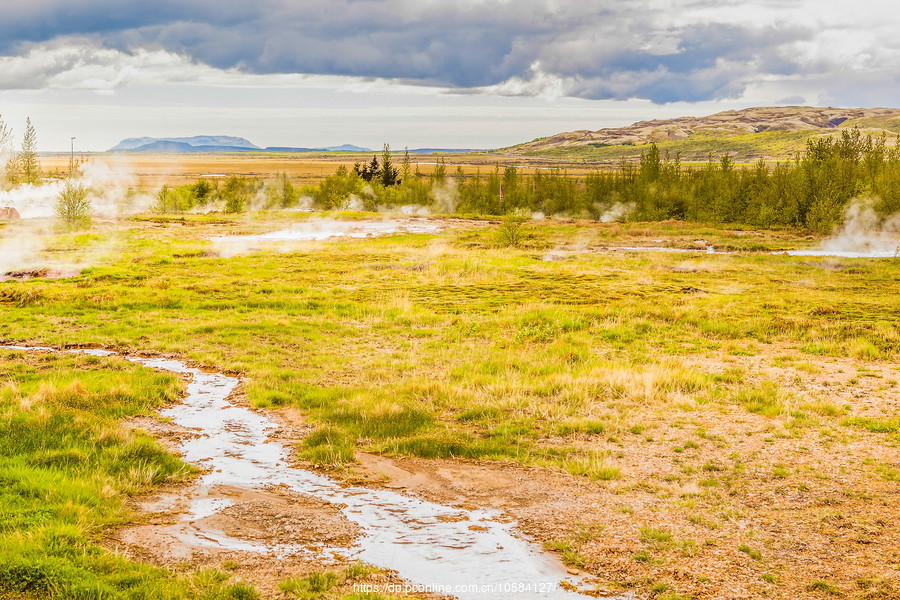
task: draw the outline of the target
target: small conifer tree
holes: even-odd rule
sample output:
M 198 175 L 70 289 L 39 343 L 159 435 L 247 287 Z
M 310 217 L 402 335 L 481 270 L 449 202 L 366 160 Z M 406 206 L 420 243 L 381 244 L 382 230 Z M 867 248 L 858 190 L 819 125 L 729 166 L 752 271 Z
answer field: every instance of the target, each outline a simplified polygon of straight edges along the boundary
M 387 187 L 399 184 L 401 181 L 399 174 L 399 169 L 393 166 L 389 144 L 385 143 L 383 148 L 382 157 L 382 161 L 381 184 Z
M 18 156 L 18 166 L 21 177 L 21 182 L 26 183 L 35 184 L 39 183 L 42 177 L 42 169 L 37 157 L 37 139 L 35 130 L 29 116 L 26 120 L 26 127 L 23 139 L 21 151 Z

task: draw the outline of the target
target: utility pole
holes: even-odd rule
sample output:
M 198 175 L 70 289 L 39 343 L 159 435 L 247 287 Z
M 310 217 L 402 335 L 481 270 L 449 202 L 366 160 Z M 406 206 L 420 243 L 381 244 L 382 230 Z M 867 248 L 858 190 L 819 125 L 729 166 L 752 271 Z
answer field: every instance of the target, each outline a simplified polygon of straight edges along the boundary
M 70 165 L 70 169 L 69 178 L 71 179 L 74 175 L 74 169 L 75 165 L 74 160 L 74 140 L 77 138 L 73 136 L 71 139 L 71 146 Z

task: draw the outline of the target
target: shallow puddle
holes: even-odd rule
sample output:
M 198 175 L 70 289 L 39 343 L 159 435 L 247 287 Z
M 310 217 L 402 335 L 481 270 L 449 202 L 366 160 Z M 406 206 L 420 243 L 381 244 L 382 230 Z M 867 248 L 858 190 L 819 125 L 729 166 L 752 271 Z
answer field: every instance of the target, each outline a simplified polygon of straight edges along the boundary
M 680 253 L 703 254 L 730 254 L 729 252 L 717 251 L 712 247 L 708 246 L 704 248 L 685 248 L 640 246 L 638 247 L 606 247 L 604 250 L 615 252 L 661 252 Z
M 467 599 L 548 599 L 585 597 L 559 585 L 567 577 L 564 567 L 554 558 L 513 533 L 514 525 L 495 511 L 452 508 L 388 490 L 342 486 L 325 476 L 290 466 L 286 447 L 269 438 L 278 426 L 263 414 L 235 405 L 226 400 L 240 382 L 237 378 L 193 368 L 178 360 L 124 356 L 129 360 L 157 369 L 191 376 L 184 401 L 160 413 L 195 434 L 180 445 L 186 461 L 205 469 L 184 520 L 193 526 L 182 535 L 191 537 L 191 542 L 221 549 L 282 555 L 309 551 L 310 540 L 297 540 L 297 546 L 275 545 L 233 538 L 214 530 L 203 530 L 202 521 L 227 509 L 234 501 L 215 492 L 224 487 L 250 490 L 286 486 L 293 491 L 335 504 L 348 520 L 358 525 L 363 533 L 350 548 L 321 548 L 320 555 L 334 553 L 397 571 L 411 586 L 410 590 L 425 590 Z M 114 353 L 108 351 L 83 349 L 66 351 L 105 357 Z M 54 351 L 50 348 L 5 346 L 9 349 Z
M 379 221 L 343 221 L 332 219 L 311 219 L 286 229 L 255 235 L 233 235 L 215 236 L 210 239 L 216 251 L 223 257 L 228 257 L 249 252 L 263 250 L 285 250 L 291 248 L 287 244 L 298 242 L 321 241 L 339 237 L 362 238 L 377 237 L 399 233 L 436 233 L 444 229 L 441 224 L 433 221 L 413 219 L 391 219 Z

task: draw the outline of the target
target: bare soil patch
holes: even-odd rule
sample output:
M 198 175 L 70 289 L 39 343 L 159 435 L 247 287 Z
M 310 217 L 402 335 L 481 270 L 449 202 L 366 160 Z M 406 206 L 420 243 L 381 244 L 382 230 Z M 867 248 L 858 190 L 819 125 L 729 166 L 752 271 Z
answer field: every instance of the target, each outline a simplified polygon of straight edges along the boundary
M 594 482 L 554 470 L 492 461 L 435 460 L 357 453 L 358 463 L 333 474 L 352 484 L 389 487 L 438 503 L 469 508 L 494 508 L 516 522 L 523 533 L 559 552 L 572 570 L 585 573 L 601 596 L 633 590 L 642 598 L 671 592 L 697 598 L 819 598 L 837 595 L 853 598 L 888 598 L 900 595 L 900 534 L 894 525 L 900 518 L 900 455 L 895 438 L 845 424 L 848 416 L 876 418 L 895 416 L 900 406 L 897 368 L 893 362 L 810 356 L 788 346 L 760 344 L 683 360 L 693 368 L 713 375 L 741 371 L 748 387 L 775 383 L 789 395 L 787 413 L 775 417 L 752 413 L 740 404 L 697 405 L 684 398 L 676 407 L 647 406 L 642 419 L 648 427 L 624 436 L 582 435 L 577 444 L 608 454 L 623 473 L 618 480 Z M 343 562 L 322 549 L 349 546 L 358 532 L 334 506 L 280 488 L 258 491 L 221 488 L 211 494 L 233 504 L 217 515 L 190 523 L 181 519 L 194 492 L 190 486 L 180 486 L 134 502 L 141 522 L 116 532 L 109 545 L 142 560 L 175 568 L 197 568 L 235 561 L 237 574 L 274 595 L 278 581 Z M 279 554 L 210 547 L 208 539 L 195 544 L 199 532 L 279 547 L 303 545 L 307 554 Z M 290 447 L 311 430 L 298 409 L 278 410 L 282 427 L 273 435 Z M 163 421 L 145 419 L 131 423 L 152 433 L 173 449 L 188 432 Z M 399 581 L 391 572 L 371 576 L 382 583 Z M 835 415 L 815 410 L 829 405 L 839 409 Z
M 38 278 L 43 279 L 58 279 L 71 277 L 75 277 L 81 273 L 81 269 L 47 268 L 49 267 L 41 268 L 13 270 L 0 274 L 0 282 L 10 280 L 16 280 L 25 281 Z
M 488 461 L 437 460 L 357 454 L 358 464 L 341 473 L 349 482 L 388 486 L 439 503 L 500 509 L 531 537 L 561 552 L 571 567 L 591 575 L 600 595 L 636 590 L 648 598 L 662 590 L 698 598 L 818 598 L 836 594 L 853 598 L 900 597 L 900 533 L 894 525 L 900 518 L 900 454 L 896 440 L 841 423 L 847 415 L 881 417 L 899 414 L 900 394 L 895 381 L 900 374 L 893 363 L 805 355 L 789 347 L 760 345 L 750 354 L 717 354 L 685 362 L 705 372 L 722 373 L 739 367 L 747 373 L 747 385 L 774 381 L 793 397 L 795 415 L 772 417 L 751 413 L 741 406 L 666 408 L 664 420 L 648 406 L 645 430 L 625 437 L 583 436 L 580 444 L 608 453 L 624 474 L 617 481 L 593 482 L 549 469 Z M 839 415 L 816 414 L 815 406 L 839 406 Z

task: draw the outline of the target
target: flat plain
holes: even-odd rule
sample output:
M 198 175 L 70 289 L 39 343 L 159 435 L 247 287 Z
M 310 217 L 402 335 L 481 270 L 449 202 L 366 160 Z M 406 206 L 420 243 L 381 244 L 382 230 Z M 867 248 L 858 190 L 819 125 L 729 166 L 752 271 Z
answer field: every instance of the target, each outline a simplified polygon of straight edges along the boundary
M 298 243 L 282 248 L 251 248 L 226 258 L 210 241 L 213 236 L 263 233 L 321 219 L 380 220 L 383 214 L 268 212 L 244 215 L 150 216 L 100 222 L 87 234 L 55 234 L 47 239 L 47 261 L 91 257 L 80 276 L 0 283 L 0 340 L 65 348 L 85 346 L 183 358 L 197 365 L 242 376 L 241 401 L 279 416 L 297 462 L 351 482 L 396 487 L 435 501 L 500 509 L 574 570 L 586 573 L 598 596 L 629 591 L 653 598 L 891 598 L 900 593 L 900 490 L 899 353 L 900 275 L 898 259 L 795 257 L 771 252 L 815 245 L 819 238 L 794 230 L 760 231 L 677 222 L 608 224 L 568 220 L 531 221 L 518 248 L 499 246 L 500 221 L 420 217 L 414 221 L 439 225 L 442 232 Z M 191 472 L 172 456 L 149 451 L 141 464 L 155 466 L 61 502 L 59 513 L 82 515 L 55 534 L 92 556 L 140 513 L 93 512 L 92 506 L 125 505 L 164 484 L 178 488 Z M 113 380 L 83 374 L 84 364 L 17 366 L 22 354 L 5 352 L 6 411 L 35 411 L 35 428 L 54 406 L 76 411 L 76 421 L 105 408 L 86 405 L 83 391 L 104 385 L 126 399 L 139 374 L 112 363 Z M 315 565 L 299 565 L 295 573 L 266 573 L 250 559 L 215 557 L 193 565 L 162 560 L 132 547 L 130 554 L 166 567 L 151 576 L 218 597 L 243 597 L 239 581 L 254 583 L 268 595 L 293 596 L 279 580 L 317 574 Z M 160 392 L 109 417 L 145 414 L 174 399 L 173 382 L 163 376 L 146 389 Z M 58 469 L 87 460 L 87 450 L 64 449 L 42 461 Z M 17 536 L 37 536 L 42 523 L 25 513 Z M 113 577 L 99 559 L 80 563 L 98 579 Z M 226 170 L 192 157 L 181 172 Z M 38 486 L 31 496 L 39 501 L 56 493 Z M 86 373 L 111 367 L 93 358 Z M 351 582 L 351 571 L 340 571 L 333 581 Z M 0 233 L 13 236 L 21 225 L 9 224 Z
M 342 165 L 352 170 L 354 163 L 366 163 L 374 156 L 381 158 L 381 149 L 370 153 L 269 153 L 169 154 L 78 154 L 78 160 L 95 161 L 111 164 L 130 174 L 138 186 L 155 189 L 164 184 L 172 186 L 193 183 L 205 176 L 217 177 L 235 175 L 269 179 L 282 172 L 296 183 L 302 185 L 319 183 Z M 523 174 L 533 173 L 537 169 L 564 169 L 572 175 L 583 175 L 594 168 L 581 160 L 558 160 L 473 152 L 460 154 L 416 154 L 409 156 L 413 171 L 418 168 L 422 175 L 431 174 L 439 161 L 445 161 L 448 170 L 454 172 L 460 166 L 466 174 L 480 173 L 486 175 L 498 167 L 502 170 L 506 166 L 517 166 Z M 46 170 L 66 172 L 71 161 L 68 154 L 43 155 L 41 160 Z M 399 164 L 403 157 L 403 151 L 393 148 L 394 164 Z

